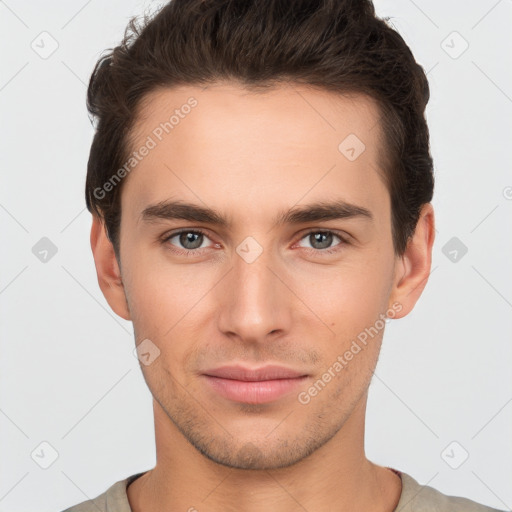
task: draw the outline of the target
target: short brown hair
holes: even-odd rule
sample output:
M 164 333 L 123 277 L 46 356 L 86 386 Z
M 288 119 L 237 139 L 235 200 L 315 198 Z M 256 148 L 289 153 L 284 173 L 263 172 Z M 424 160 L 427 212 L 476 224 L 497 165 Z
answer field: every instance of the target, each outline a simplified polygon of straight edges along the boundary
M 87 94 L 87 105 L 96 129 L 89 156 L 85 191 L 87 209 L 104 220 L 108 235 L 119 259 L 119 237 L 122 182 L 107 193 L 97 193 L 126 161 L 130 151 L 130 134 L 136 120 L 136 111 L 147 94 L 158 88 L 185 85 L 206 85 L 219 81 L 232 81 L 252 90 L 270 88 L 286 82 L 307 85 L 342 94 L 359 93 L 371 96 L 378 102 L 385 147 L 383 158 L 384 178 L 391 200 L 392 234 L 395 255 L 402 255 L 418 221 L 421 206 L 431 201 L 434 187 L 433 164 L 429 149 L 429 134 L 424 110 L 429 99 L 429 87 L 425 71 L 415 60 L 405 41 L 389 24 L 389 18 L 377 18 L 372 0 L 172 0 L 153 15 L 144 14 L 142 24 L 136 16 L 130 20 L 121 43 L 99 59 L 90 78 Z

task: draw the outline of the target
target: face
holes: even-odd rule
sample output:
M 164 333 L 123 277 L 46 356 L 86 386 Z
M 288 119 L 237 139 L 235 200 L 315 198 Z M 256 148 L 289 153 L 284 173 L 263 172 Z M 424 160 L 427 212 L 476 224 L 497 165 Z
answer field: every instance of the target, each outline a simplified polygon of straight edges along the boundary
M 149 389 L 170 423 L 207 458 L 228 466 L 255 469 L 284 467 L 300 461 L 338 435 L 364 400 L 378 358 L 386 317 L 401 317 L 413 306 L 402 303 L 395 289 L 400 268 L 392 245 L 390 197 L 381 176 L 379 157 L 382 151 L 376 103 L 363 96 L 346 97 L 294 85 L 256 94 L 232 84 L 217 84 L 204 89 L 190 86 L 156 91 L 147 97 L 134 130 L 133 151 L 148 147 L 123 184 L 120 247 L 122 300 L 111 290 L 105 292 L 112 307 L 122 316 L 133 321 L 135 335 L 146 363 L 140 365 Z M 282 373 L 250 376 L 261 382 L 242 382 L 240 374 L 211 375 L 225 365 L 252 370 L 271 365 L 293 371 L 297 378 Z M 172 125 L 162 125 L 175 113 Z

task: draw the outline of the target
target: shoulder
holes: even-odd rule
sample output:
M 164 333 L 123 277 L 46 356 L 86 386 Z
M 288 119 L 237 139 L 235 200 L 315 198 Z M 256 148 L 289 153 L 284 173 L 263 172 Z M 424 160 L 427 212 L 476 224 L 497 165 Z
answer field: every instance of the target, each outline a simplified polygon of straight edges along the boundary
M 86 500 L 79 503 L 61 512 L 107 512 L 107 493 L 111 491 L 113 487 L 119 485 L 116 483 L 106 491 L 100 495 L 93 499 Z
M 115 483 L 102 493 L 95 498 L 83 501 L 61 512 L 132 512 L 129 503 L 126 490 L 128 485 L 134 480 L 144 473 L 137 473 Z
M 402 481 L 402 492 L 400 499 L 394 512 L 503 512 L 499 510 L 489 507 L 466 498 L 449 495 L 444 494 L 432 487 L 425 485 L 420 485 L 413 477 L 402 471 L 399 471 Z

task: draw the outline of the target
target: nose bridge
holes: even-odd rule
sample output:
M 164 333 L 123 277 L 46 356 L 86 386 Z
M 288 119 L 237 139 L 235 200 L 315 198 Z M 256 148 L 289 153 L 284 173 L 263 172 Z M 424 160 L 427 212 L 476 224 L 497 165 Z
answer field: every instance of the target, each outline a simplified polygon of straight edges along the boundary
M 265 336 L 274 331 L 284 330 L 288 329 L 290 320 L 289 304 L 284 294 L 283 285 L 272 270 L 276 266 L 271 249 L 265 250 L 253 240 L 246 240 L 238 246 L 236 251 L 233 255 L 233 266 L 222 289 L 219 298 L 221 303 L 219 324 L 219 328 L 225 333 L 233 333 L 245 340 L 263 340 Z

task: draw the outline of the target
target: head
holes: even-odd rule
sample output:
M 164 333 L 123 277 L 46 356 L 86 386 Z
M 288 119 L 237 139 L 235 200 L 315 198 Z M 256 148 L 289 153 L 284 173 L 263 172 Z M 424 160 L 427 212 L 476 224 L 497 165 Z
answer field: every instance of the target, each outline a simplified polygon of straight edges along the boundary
M 370 380 L 378 358 L 386 318 L 400 318 L 412 310 L 428 279 L 433 238 L 433 175 L 424 110 L 429 97 L 428 80 L 400 35 L 376 16 L 371 1 L 174 0 L 139 25 L 133 19 L 121 44 L 98 61 L 88 87 L 88 108 L 97 123 L 87 172 L 86 203 L 93 216 L 91 239 L 100 286 L 114 312 L 133 322 L 136 341 L 150 347 L 151 363 L 140 365 L 155 401 L 181 435 L 209 459 L 233 467 L 260 469 L 292 465 L 326 444 L 357 414 L 360 420 Z M 228 364 L 263 365 L 268 363 L 286 366 L 308 375 L 301 388 L 268 404 L 244 403 L 222 398 L 205 383 L 205 371 Z

